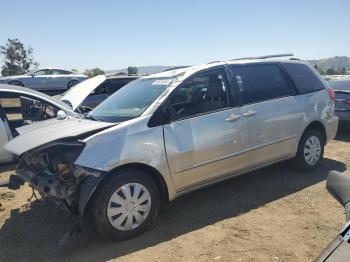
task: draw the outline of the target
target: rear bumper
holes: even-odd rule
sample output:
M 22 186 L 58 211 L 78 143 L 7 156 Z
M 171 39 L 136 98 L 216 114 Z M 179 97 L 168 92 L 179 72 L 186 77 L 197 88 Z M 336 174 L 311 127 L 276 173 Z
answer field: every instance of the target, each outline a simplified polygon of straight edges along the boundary
M 325 122 L 326 136 L 327 138 L 326 143 L 327 143 L 335 138 L 338 128 L 339 118 L 335 115 L 331 117 Z

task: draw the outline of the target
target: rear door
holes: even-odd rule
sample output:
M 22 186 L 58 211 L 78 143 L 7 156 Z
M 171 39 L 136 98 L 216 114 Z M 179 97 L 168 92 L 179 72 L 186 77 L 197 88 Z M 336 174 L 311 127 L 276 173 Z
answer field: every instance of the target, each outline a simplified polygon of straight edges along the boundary
M 64 70 L 56 69 L 52 69 L 51 72 L 51 74 L 48 79 L 47 86 L 51 88 L 53 90 L 67 90 L 70 79 L 69 72 Z
M 242 116 L 246 121 L 247 135 L 248 137 L 247 142 L 249 149 L 246 155 L 246 160 L 252 168 L 288 157 L 292 155 L 294 151 L 299 131 L 302 125 L 303 113 L 303 108 L 295 95 L 293 89 L 284 75 L 279 65 L 274 63 L 258 63 L 260 64 L 230 65 L 230 70 L 235 81 L 238 87 L 242 105 Z
M 233 157 L 244 149 L 244 141 L 245 135 L 244 124 L 240 118 L 240 108 L 234 108 L 229 98 L 228 83 L 223 66 L 214 70 L 205 71 L 190 77 L 171 94 L 169 101 L 173 121 L 171 123 L 164 125 L 164 137 L 169 166 L 178 192 L 221 178 L 226 175 L 232 174 L 233 171 L 239 169 L 244 163 Z

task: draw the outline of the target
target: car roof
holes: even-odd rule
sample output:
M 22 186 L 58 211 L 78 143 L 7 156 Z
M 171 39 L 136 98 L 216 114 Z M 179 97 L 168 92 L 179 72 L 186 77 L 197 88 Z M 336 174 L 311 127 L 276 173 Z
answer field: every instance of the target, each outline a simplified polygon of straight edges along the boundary
M 350 91 L 350 79 L 343 79 L 341 80 L 334 80 L 328 81 L 328 83 L 332 89 L 334 89 L 336 91 Z
M 188 75 L 204 69 L 207 69 L 222 65 L 229 64 L 233 64 L 231 65 L 238 64 L 236 65 L 251 64 L 276 63 L 283 63 L 304 64 L 309 65 L 309 63 L 303 60 L 295 59 L 239 59 L 235 60 L 217 61 L 207 63 L 205 64 L 186 67 L 173 69 L 173 70 L 164 71 L 159 73 L 152 74 L 147 76 L 142 77 L 145 78 L 160 78 L 165 77 L 163 78 L 172 77 L 177 77 L 181 75 L 184 76 L 188 76 Z

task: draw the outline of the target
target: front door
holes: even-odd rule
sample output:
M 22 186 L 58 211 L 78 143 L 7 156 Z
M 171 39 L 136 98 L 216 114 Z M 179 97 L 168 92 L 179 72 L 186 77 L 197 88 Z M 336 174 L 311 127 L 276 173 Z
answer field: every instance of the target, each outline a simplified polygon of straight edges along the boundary
M 233 108 L 228 98 L 228 87 L 226 78 L 224 68 L 220 68 L 213 70 L 203 72 L 191 77 L 178 87 L 169 98 L 173 114 L 171 123 L 164 125 L 164 137 L 169 166 L 178 192 L 195 187 L 231 174 L 242 167 L 243 163 L 235 160 L 240 157 L 234 158 L 244 149 L 245 135 L 244 130 L 245 126 L 243 121 L 240 117 L 241 113 L 239 108 Z
M 31 88 L 35 90 L 45 90 L 49 89 L 48 84 L 48 79 L 50 75 L 50 70 L 48 69 L 42 69 L 44 70 L 39 70 L 35 72 L 34 73 L 31 77 L 27 79 L 25 86 Z

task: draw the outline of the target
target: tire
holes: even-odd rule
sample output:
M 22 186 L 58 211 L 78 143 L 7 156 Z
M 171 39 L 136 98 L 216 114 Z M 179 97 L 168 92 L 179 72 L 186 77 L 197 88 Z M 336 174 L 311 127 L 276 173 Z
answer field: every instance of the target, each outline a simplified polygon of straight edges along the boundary
M 80 82 L 77 80 L 72 80 L 68 83 L 67 87 L 68 89 L 74 86 Z
M 11 81 L 7 84 L 12 85 L 24 87 L 24 84 L 21 82 L 17 80 L 12 80 L 14 81 Z
M 125 240 L 140 234 L 145 231 L 148 227 L 154 223 L 158 214 L 160 206 L 160 196 L 158 188 L 153 180 L 147 174 L 140 170 L 134 169 L 126 169 L 110 175 L 111 177 L 106 180 L 99 188 L 97 194 L 94 199 L 91 212 L 98 232 L 105 237 L 114 240 Z M 134 198 L 131 202 L 123 190 L 127 192 L 129 187 L 130 196 Z M 135 192 L 140 192 L 134 203 L 135 196 Z
M 324 146 L 325 142 L 323 137 L 320 132 L 314 129 L 307 129 L 304 133 L 299 142 L 297 154 L 294 160 L 297 168 L 303 171 L 309 172 L 317 169 L 319 165 L 323 158 L 324 150 Z

